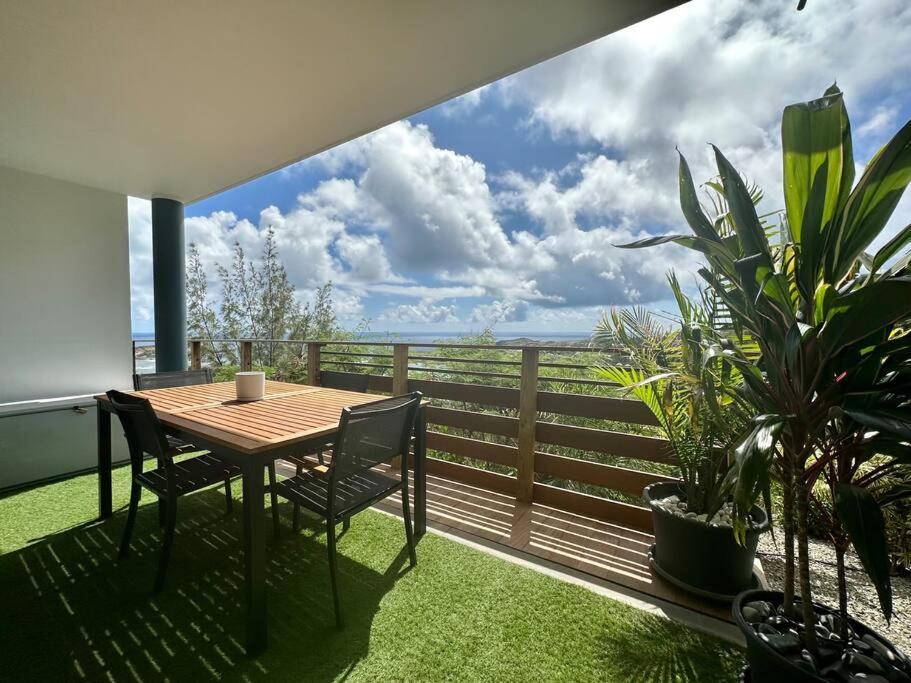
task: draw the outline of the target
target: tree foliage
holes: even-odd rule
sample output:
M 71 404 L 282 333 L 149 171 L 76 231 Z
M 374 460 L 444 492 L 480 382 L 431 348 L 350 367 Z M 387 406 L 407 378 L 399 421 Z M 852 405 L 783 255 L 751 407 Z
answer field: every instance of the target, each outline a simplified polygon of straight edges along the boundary
M 253 361 L 255 365 L 271 368 L 282 366 L 299 366 L 305 350 L 301 344 L 288 344 L 285 340 L 330 339 L 340 336 L 332 298 L 332 282 L 316 289 L 312 302 L 301 302 L 282 262 L 274 230 L 271 226 L 264 234 L 262 251 L 259 260 L 251 259 L 239 243 L 235 243 L 229 265 L 216 264 L 216 274 L 221 287 L 221 299 L 217 308 L 209 301 L 207 275 L 196 246 L 191 244 L 187 272 L 188 330 L 190 337 L 204 339 L 204 360 L 215 367 L 236 365 L 239 359 L 236 342 L 219 342 L 223 339 L 260 340 L 253 344 Z

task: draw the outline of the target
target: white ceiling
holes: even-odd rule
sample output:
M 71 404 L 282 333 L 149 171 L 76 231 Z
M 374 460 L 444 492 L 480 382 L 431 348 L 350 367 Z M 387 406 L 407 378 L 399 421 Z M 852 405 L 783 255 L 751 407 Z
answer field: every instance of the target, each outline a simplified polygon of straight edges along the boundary
M 677 5 L 683 0 L 375 0 L 320 1 L 160 0 L 156 2 L 126 2 L 119 0 L 0 0 L 0 164 L 133 196 L 169 196 L 189 203 L 309 156 Z

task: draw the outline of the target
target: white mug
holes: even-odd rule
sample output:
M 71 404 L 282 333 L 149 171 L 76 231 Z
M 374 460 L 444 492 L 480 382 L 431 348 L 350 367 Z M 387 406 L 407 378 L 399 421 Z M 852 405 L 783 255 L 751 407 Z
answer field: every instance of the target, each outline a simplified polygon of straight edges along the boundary
M 238 401 L 253 401 L 263 399 L 265 392 L 265 373 L 260 371 L 254 371 L 252 372 L 237 372 L 235 381 L 236 387 L 236 397 Z

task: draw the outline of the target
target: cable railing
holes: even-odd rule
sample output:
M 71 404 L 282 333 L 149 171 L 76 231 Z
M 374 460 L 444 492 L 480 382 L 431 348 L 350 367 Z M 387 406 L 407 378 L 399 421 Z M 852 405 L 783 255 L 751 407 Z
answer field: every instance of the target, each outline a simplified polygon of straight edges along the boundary
M 428 473 L 459 482 L 513 496 L 520 502 L 541 504 L 640 529 L 650 530 L 652 516 L 641 504 L 642 489 L 652 482 L 672 480 L 673 462 L 666 440 L 657 436 L 656 419 L 642 402 L 625 397 L 613 383 L 590 377 L 592 366 L 623 361 L 619 350 L 578 346 L 360 341 L 359 340 L 191 340 L 189 352 L 191 368 L 202 368 L 207 344 L 236 345 L 237 369 L 251 370 L 267 344 L 292 346 L 300 375 L 291 380 L 276 369 L 276 378 L 316 385 L 355 374 L 368 375 L 368 391 L 381 394 L 400 394 L 418 390 L 428 399 L 427 420 Z

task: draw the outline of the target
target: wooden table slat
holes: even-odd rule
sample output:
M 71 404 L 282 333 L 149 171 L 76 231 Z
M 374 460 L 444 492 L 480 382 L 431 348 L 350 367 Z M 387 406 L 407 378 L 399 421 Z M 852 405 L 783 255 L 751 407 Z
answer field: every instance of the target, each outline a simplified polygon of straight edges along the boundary
M 227 382 L 139 391 L 134 393 L 149 400 L 163 424 L 177 430 L 195 432 L 216 443 L 250 454 L 287 442 L 329 434 L 337 430 L 342 408 L 377 401 L 380 397 L 360 393 L 268 380 L 264 399 L 253 402 L 237 402 L 234 382 Z

